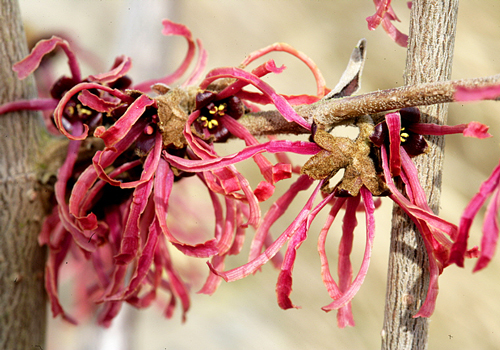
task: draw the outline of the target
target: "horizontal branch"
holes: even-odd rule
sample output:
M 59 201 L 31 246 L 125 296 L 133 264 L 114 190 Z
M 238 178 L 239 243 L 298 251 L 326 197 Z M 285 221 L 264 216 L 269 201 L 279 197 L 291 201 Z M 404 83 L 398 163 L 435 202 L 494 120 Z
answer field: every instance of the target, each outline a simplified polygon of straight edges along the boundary
M 328 128 L 345 123 L 350 119 L 367 114 L 375 114 L 408 107 L 414 107 L 444 103 L 455 102 L 454 97 L 457 86 L 469 88 L 486 87 L 500 84 L 500 74 L 488 77 L 427 83 L 372 92 L 365 94 L 337 99 L 322 100 L 310 105 L 301 105 L 294 109 L 311 124 L 313 120 L 319 124 L 324 125 Z M 310 132 L 295 124 L 283 119 L 277 110 L 249 114 L 239 120 L 251 133 L 257 136 L 276 134 L 304 134 Z

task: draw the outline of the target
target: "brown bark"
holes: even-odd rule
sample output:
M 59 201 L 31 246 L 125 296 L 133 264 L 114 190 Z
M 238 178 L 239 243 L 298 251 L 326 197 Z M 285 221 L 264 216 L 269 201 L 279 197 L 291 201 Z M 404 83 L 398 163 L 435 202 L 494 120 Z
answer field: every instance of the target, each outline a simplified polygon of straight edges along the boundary
M 411 220 L 398 208 L 394 208 L 392 229 L 384 325 L 382 333 L 382 349 L 426 349 L 428 336 L 428 318 L 412 318 L 425 299 L 429 281 L 428 260 L 423 241 Z M 450 80 L 458 6 L 458 0 L 414 0 L 412 6 L 405 81 L 406 85 L 446 80 Z M 430 153 L 414 159 L 418 169 L 420 181 L 427 195 L 430 206 L 436 214 L 438 210 L 441 185 L 444 143 L 443 137 L 431 137 L 427 140 L 432 145 Z M 420 108 L 423 116 L 422 122 L 446 123 L 447 106 L 443 104 Z
M 36 161 L 39 154 L 39 138 L 42 128 L 38 113 L 30 112 L 16 112 L 0 116 L 0 315 L 0 349 L 39 349 L 44 347 L 44 341 L 46 317 L 46 299 L 43 285 L 44 255 L 37 242 L 37 238 L 43 216 L 43 210 L 37 188 L 36 171 Z M 11 68 L 13 64 L 23 58 L 27 53 L 26 41 L 17 2 L 13 0 L 0 0 L 0 77 L 0 104 L 18 99 L 34 98 L 37 94 L 33 77 L 19 81 Z

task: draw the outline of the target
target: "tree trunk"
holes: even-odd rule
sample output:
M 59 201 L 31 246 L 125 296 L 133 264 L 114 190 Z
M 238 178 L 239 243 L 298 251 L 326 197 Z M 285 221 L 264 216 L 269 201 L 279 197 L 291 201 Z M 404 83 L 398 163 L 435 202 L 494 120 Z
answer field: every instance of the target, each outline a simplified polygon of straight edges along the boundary
M 393 216 L 384 324 L 382 334 L 382 349 L 426 349 L 428 337 L 428 318 L 413 318 L 425 299 L 429 282 L 428 259 L 423 241 L 411 220 L 396 206 L 393 212 Z M 406 85 L 450 79 L 458 8 L 458 0 L 414 0 L 412 6 L 405 79 Z M 444 142 L 443 137 L 429 136 L 428 141 L 431 146 L 431 152 L 415 158 L 421 184 L 428 196 L 429 205 L 436 214 L 438 213 L 441 188 Z M 420 108 L 422 115 L 421 121 L 442 124 L 446 123 L 447 105 L 436 105 Z
M 0 312 L 0 349 L 39 349 L 44 347 L 44 341 L 46 317 L 46 301 L 43 281 L 44 269 L 44 254 L 37 242 L 37 236 L 40 230 L 43 213 L 40 196 L 37 192 L 36 161 L 39 155 L 39 141 L 43 126 L 37 112 L 16 112 L 0 116 Z M 0 0 L 0 78 L 0 104 L 10 101 L 37 97 L 33 76 L 19 82 L 11 66 L 27 54 L 26 40 L 17 2 L 13 0 Z

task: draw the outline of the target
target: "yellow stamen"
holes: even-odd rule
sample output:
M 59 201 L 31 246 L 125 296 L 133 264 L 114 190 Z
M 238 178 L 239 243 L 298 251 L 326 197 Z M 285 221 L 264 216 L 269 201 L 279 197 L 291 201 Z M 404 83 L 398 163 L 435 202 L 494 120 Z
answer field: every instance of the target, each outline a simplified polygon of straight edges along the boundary
M 405 132 L 403 131 L 405 131 L 405 127 L 403 127 L 402 129 L 401 127 L 400 134 L 400 139 L 402 143 L 406 142 L 408 137 L 410 136 L 409 133 Z
M 214 120 L 209 121 L 208 124 L 208 128 L 211 129 L 218 126 L 219 125 L 217 120 L 214 119 Z
M 208 120 L 208 118 L 204 116 L 202 116 L 201 118 L 200 116 L 200 121 L 203 122 L 202 126 L 207 128 L 210 129 L 217 127 L 219 125 L 217 120 L 213 119 L 212 120 Z
M 203 115 L 200 119 L 203 123 L 203 127 L 207 127 L 208 123 L 209 123 L 207 118 L 204 116 Z
M 85 108 L 84 108 L 79 104 L 77 104 L 77 111 L 78 115 L 83 115 L 83 114 L 87 115 L 91 115 L 92 113 L 91 111 Z

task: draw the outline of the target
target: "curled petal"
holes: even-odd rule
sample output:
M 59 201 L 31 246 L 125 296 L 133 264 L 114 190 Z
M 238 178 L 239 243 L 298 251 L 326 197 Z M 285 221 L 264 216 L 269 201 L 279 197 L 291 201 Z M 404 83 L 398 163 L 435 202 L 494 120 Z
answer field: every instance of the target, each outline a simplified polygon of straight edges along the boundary
M 122 77 L 131 69 L 132 65 L 131 59 L 128 57 L 123 55 L 118 57 L 115 64 L 117 66 L 110 71 L 105 73 L 94 75 L 90 75 L 89 78 L 90 81 L 100 83 L 102 84 L 107 83 L 111 83 Z
M 80 135 L 73 135 L 68 132 L 64 126 L 63 119 L 63 112 L 66 105 L 72 97 L 81 91 L 91 89 L 95 89 L 102 90 L 124 101 L 128 102 L 132 102 L 132 98 L 128 95 L 119 90 L 110 88 L 106 86 L 95 83 L 80 83 L 68 91 L 62 98 L 56 108 L 54 112 L 54 121 L 57 127 L 61 133 L 67 137 L 72 140 L 82 140 L 87 137 L 89 128 L 88 125 L 83 124 L 84 130 Z
M 338 309 L 346 305 L 351 301 L 361 286 L 367 273 L 370 261 L 375 231 L 374 206 L 372 194 L 364 186 L 359 190 L 365 205 L 366 219 L 366 240 L 365 251 L 360 269 L 356 277 L 347 290 L 343 292 L 342 296 L 328 305 L 322 308 L 325 311 L 330 311 L 334 309 Z
M 107 101 L 101 98 L 87 90 L 83 90 L 78 96 L 78 100 L 84 105 L 98 112 L 103 113 L 109 113 L 119 106 L 120 102 L 113 102 Z
M 269 235 L 269 229 L 286 211 L 299 192 L 306 190 L 313 184 L 313 180 L 306 175 L 301 175 L 278 200 L 275 201 L 265 215 L 262 222 L 258 227 L 251 244 L 249 255 L 249 261 L 253 260 L 261 254 L 266 239 Z
M 500 182 L 500 165 L 498 165 L 488 179 L 482 183 L 478 192 L 471 200 L 464 211 L 460 220 L 458 235 L 450 253 L 450 263 L 455 263 L 459 266 L 463 267 L 464 260 L 467 248 L 467 244 L 470 228 L 475 217 L 490 195 L 499 188 Z M 489 246 L 494 248 L 496 241 L 495 227 L 496 223 L 491 221 L 491 213 L 487 211 L 487 218 L 489 219 L 489 223 L 483 229 L 487 230 L 485 233 L 483 230 L 483 239 L 485 244 L 492 243 L 494 244 Z M 496 204 L 489 204 L 492 206 L 487 210 L 493 210 Z M 491 249 L 484 246 L 482 248 L 490 251 Z M 481 264 L 484 264 L 484 258 Z
M 123 115 L 107 130 L 101 126 L 96 129 L 93 136 L 101 138 L 104 142 L 106 147 L 111 147 L 126 135 L 137 121 L 144 113 L 147 107 L 155 104 L 155 100 L 151 99 L 146 95 L 142 95 L 134 101 Z
M 204 243 L 193 246 L 182 242 L 173 236 L 167 226 L 166 220 L 168 204 L 174 179 L 174 175 L 167 162 L 163 160 L 160 160 L 155 176 L 155 189 L 154 193 L 155 209 L 156 215 L 163 233 L 172 244 L 185 254 L 189 256 L 202 257 L 207 257 L 215 255 L 217 250 L 215 238 Z
M 285 231 L 261 254 L 251 261 L 246 264 L 231 270 L 223 272 L 221 271 L 217 271 L 209 262 L 208 264 L 212 272 L 223 278 L 227 282 L 229 282 L 241 279 L 255 272 L 263 265 L 268 262 L 271 258 L 275 256 L 285 243 L 297 232 L 302 229 L 305 222 L 312 208 L 314 199 L 319 192 L 322 182 L 319 184 L 303 208 L 298 215 Z
M 23 79 L 37 69 L 41 62 L 44 56 L 52 51 L 58 46 L 62 48 L 68 57 L 68 62 L 72 75 L 74 81 L 81 82 L 81 74 L 78 62 L 67 41 L 56 36 L 52 36 L 51 38 L 39 41 L 28 56 L 13 66 L 13 70 L 18 73 L 18 78 Z
M 164 152 L 163 157 L 171 164 L 180 170 L 194 172 L 211 171 L 228 166 L 249 158 L 257 154 L 265 151 L 270 153 L 287 152 L 308 155 L 313 155 L 322 150 L 315 143 L 300 141 L 277 140 L 273 140 L 268 142 L 248 147 L 241 151 L 232 155 L 217 158 L 202 160 L 191 160 L 178 157 Z
M 130 208 L 124 230 L 119 254 L 114 257 L 116 264 L 121 265 L 129 264 L 132 260 L 138 256 L 140 240 L 140 218 L 145 209 L 153 187 L 153 181 L 151 178 L 149 181 L 139 184 L 134 191 L 133 198 Z
M 240 67 L 244 68 L 256 59 L 270 52 L 280 51 L 288 53 L 296 57 L 305 63 L 310 70 L 313 74 L 316 80 L 317 88 L 317 94 L 320 98 L 326 95 L 329 91 L 326 87 L 325 79 L 323 77 L 317 66 L 308 56 L 289 45 L 285 43 L 276 43 L 251 53 L 242 63 Z
M 497 187 L 492 196 L 491 201 L 488 206 L 484 220 L 482 232 L 484 233 L 481 242 L 481 250 L 479 258 L 474 268 L 474 272 L 478 271 L 486 267 L 491 260 L 495 252 L 497 245 L 499 233 L 498 215 L 500 204 L 500 189 Z
M 143 91 L 149 91 L 152 85 L 160 83 L 168 85 L 178 80 L 186 72 L 194 57 L 196 46 L 190 31 L 186 26 L 164 19 L 162 22 L 163 27 L 162 34 L 166 36 L 181 36 L 185 38 L 188 44 L 188 49 L 185 58 L 177 70 L 173 73 L 160 79 L 155 79 L 143 82 L 133 87 L 134 90 Z
M 224 68 L 217 68 L 208 73 L 204 81 L 200 84 L 200 88 L 204 89 L 212 82 L 218 79 L 225 78 L 236 78 L 254 86 L 270 98 L 277 109 L 287 121 L 294 122 L 300 125 L 310 131 L 310 126 L 304 118 L 297 114 L 284 97 L 275 92 L 273 88 L 269 85 L 253 74 L 238 68 L 232 67 L 226 67 Z

